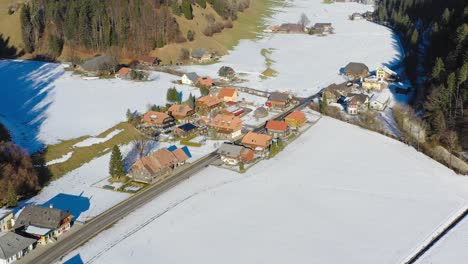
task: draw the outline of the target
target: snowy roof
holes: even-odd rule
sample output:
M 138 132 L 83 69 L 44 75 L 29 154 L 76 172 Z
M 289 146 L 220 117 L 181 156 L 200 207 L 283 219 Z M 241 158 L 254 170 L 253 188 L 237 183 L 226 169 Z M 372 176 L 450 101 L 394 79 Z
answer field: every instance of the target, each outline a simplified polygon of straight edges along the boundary
M 58 209 L 46 207 L 32 205 L 28 205 L 22 210 L 17 219 L 15 223 L 15 228 L 17 227 L 33 225 L 48 228 L 53 228 L 51 229 L 58 228 L 61 224 L 62 220 L 72 215 L 64 211 Z
M 371 99 L 370 101 L 373 102 L 377 102 L 383 104 L 387 103 L 390 98 L 390 95 L 387 93 L 380 93 L 378 94 L 374 94 Z
M 26 233 L 31 234 L 43 236 L 49 233 L 53 229 L 49 228 L 38 227 L 36 226 L 31 225 L 27 227 L 25 231 Z
M 0 209 L 0 220 L 7 216 L 9 214 L 13 212 L 10 210 L 4 209 Z
M 15 255 L 19 252 L 27 248 L 31 245 L 36 242 L 36 240 L 31 238 L 28 238 L 24 237 L 12 232 L 6 232 L 8 233 L 0 234 L 0 259 L 6 260 Z
M 199 78 L 199 75 L 198 74 L 194 72 L 189 72 L 191 73 L 184 74 L 188 77 L 187 78 L 194 82 Z
M 356 62 L 349 62 L 345 67 L 345 73 L 356 74 L 360 74 L 364 72 L 369 70 L 367 66 L 365 64 Z
M 382 66 L 378 69 L 381 69 L 387 73 L 391 75 L 396 75 L 398 74 L 387 67 L 386 66 Z
M 222 155 L 234 158 L 234 157 L 238 157 L 243 149 L 243 147 L 238 145 L 223 143 L 220 147 L 217 152 L 218 153 Z
M 341 110 L 344 110 L 343 106 L 341 104 L 337 103 L 331 103 L 327 106 L 338 108 Z

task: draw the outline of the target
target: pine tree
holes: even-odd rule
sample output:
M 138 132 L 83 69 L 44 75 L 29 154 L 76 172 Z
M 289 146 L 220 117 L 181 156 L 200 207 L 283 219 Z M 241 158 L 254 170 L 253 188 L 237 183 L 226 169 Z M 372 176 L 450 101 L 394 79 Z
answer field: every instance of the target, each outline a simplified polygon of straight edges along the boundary
M 196 0 L 196 2 L 200 7 L 205 8 L 206 8 L 206 0 Z
M 413 34 L 412 32 L 410 43 L 411 41 L 411 45 L 416 46 L 417 46 L 419 37 L 419 34 L 417 30 L 418 29 L 414 29 Z
M 174 87 L 167 89 L 167 93 L 166 98 L 169 103 L 180 103 L 179 97 L 179 93 L 175 87 Z
M 120 150 L 118 146 L 114 144 L 111 155 L 109 170 L 111 170 L 109 172 L 112 178 L 118 179 L 124 177 L 126 173 L 125 172 L 124 164 L 122 155 Z
M 133 114 L 130 109 L 127 109 L 126 116 L 128 122 L 131 122 L 133 118 Z
M 190 93 L 187 101 L 187 105 L 193 109 L 195 109 L 195 99 L 193 95 L 191 94 L 193 93 Z
M 445 72 L 445 66 L 443 60 L 439 57 L 437 57 L 436 60 L 435 65 L 432 72 L 432 79 L 436 80 L 437 81 L 441 81 L 443 73 Z
M 190 20 L 193 19 L 193 11 L 192 6 L 190 0 L 183 0 L 182 3 L 181 8 L 183 15 L 184 13 L 185 18 Z
M 320 112 L 323 114 L 325 114 L 328 106 L 328 101 L 326 93 L 323 93 L 323 97 L 321 102 L 320 103 Z
M 10 184 L 8 188 L 8 195 L 7 206 L 9 207 L 13 207 L 17 206 L 17 196 L 16 191 L 12 184 Z
M 245 167 L 243 162 L 240 162 L 239 165 L 239 170 L 240 172 L 244 172 L 245 171 Z
M 30 53 L 34 51 L 35 44 L 34 43 L 33 30 L 33 26 L 31 20 L 31 9 L 29 4 L 24 4 L 21 9 L 20 17 L 22 33 L 22 39 L 25 46 L 25 48 L 26 52 Z

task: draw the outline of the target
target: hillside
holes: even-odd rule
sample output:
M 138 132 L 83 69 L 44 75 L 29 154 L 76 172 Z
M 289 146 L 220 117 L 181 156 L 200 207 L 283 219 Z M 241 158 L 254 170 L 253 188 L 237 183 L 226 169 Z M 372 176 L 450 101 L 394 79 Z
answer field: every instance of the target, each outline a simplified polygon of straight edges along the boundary
M 106 1 L 78 0 L 64 2 L 52 0 L 32 0 L 23 6 L 13 4 L 25 1 L 0 0 L 0 21 L 4 22 L 0 28 L 4 39 L 9 39 L 9 44 L 28 53 L 27 58 L 32 56 L 53 59 L 58 58 L 63 60 L 80 59 L 106 52 L 117 56 L 125 62 L 151 53 L 161 58 L 164 63 L 175 62 L 179 60 L 182 49 L 204 48 L 220 55 L 224 54 L 242 38 L 253 38 L 263 16 L 273 1 L 265 0 L 258 1 L 242 0 L 186 0 L 182 1 L 170 0 L 151 1 L 147 0 L 132 1 L 110 0 Z M 10 6 L 19 6 L 13 14 L 9 14 Z

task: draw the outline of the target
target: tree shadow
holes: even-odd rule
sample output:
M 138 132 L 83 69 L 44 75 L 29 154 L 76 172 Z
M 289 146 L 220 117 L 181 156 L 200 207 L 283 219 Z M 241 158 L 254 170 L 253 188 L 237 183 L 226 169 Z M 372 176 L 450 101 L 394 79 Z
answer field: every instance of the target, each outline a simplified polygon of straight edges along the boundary
M 52 206 L 54 208 L 62 210 L 68 212 L 73 215 L 73 219 L 78 219 L 81 214 L 86 211 L 90 209 L 90 198 L 82 196 L 83 194 L 82 192 L 79 196 L 61 193 L 60 193 L 46 202 L 40 205 L 46 207 Z
M 6 39 L 3 34 L 0 34 L 0 58 L 4 58 L 11 59 L 16 58 L 25 54 L 23 50 L 19 51 L 15 46 L 11 45 L 10 44 L 10 37 L 6 37 Z
M 62 263 L 65 264 L 83 264 L 84 262 L 81 257 L 80 254 L 76 254 L 76 255 L 64 262 Z
M 0 89 L 3 99 L 0 104 L 0 123 L 3 123 L 8 129 L 14 142 L 31 153 L 44 149 L 44 143 L 39 138 L 40 128 L 47 118 L 46 112 L 52 103 L 55 87 L 52 83 L 56 80 L 63 74 L 63 70 L 57 68 L 60 65 L 35 61 L 28 61 L 0 60 L 0 78 L 2 82 Z

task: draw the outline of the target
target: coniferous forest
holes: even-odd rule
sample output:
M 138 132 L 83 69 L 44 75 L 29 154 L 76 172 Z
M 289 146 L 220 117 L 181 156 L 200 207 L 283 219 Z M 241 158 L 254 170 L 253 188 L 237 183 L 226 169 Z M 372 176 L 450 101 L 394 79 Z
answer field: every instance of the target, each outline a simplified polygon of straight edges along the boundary
M 376 13 L 380 22 L 387 23 L 399 33 L 405 45 L 406 53 L 405 63 L 407 74 L 413 83 L 420 86 L 414 104 L 417 111 L 421 110 L 423 118 L 426 122 L 430 135 L 434 138 L 439 139 L 453 132 L 458 133 L 459 141 L 467 149 L 468 133 L 467 129 L 468 115 L 468 15 L 468 2 L 457 0 L 381 0 Z

